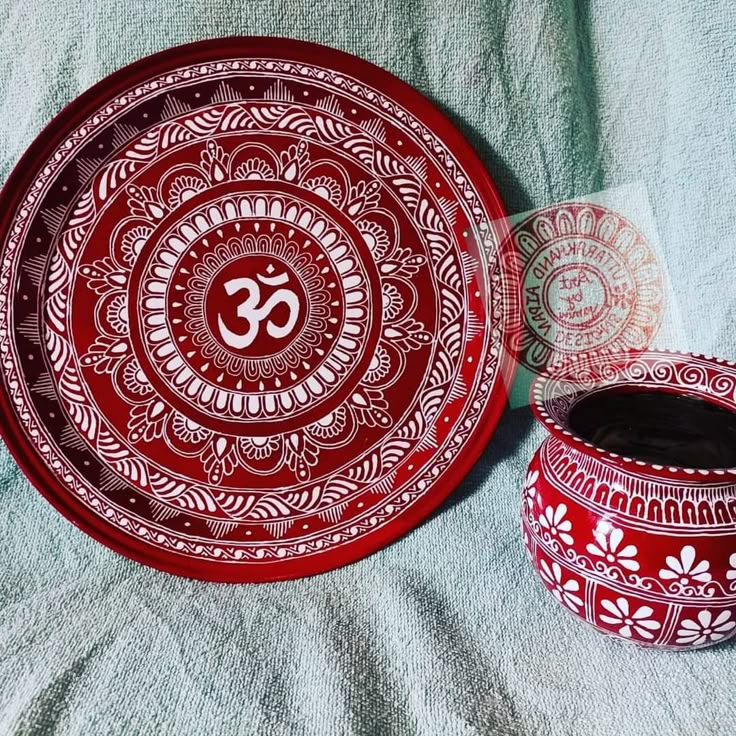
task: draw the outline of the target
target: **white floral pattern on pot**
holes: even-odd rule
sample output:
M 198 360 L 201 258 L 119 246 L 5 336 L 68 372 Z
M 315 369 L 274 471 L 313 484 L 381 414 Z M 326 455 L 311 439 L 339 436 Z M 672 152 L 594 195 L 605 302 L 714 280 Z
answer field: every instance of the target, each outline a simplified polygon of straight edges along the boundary
M 541 527 L 549 532 L 550 536 L 559 538 L 561 542 L 567 545 L 572 545 L 575 541 L 569 532 L 572 530 L 572 524 L 570 520 L 565 518 L 567 511 L 567 506 L 563 503 L 554 508 L 551 505 L 546 507 L 543 514 L 540 515 L 538 521 Z
M 736 626 L 736 621 L 732 620 L 732 613 L 727 610 L 723 611 L 715 617 L 711 611 L 705 610 L 699 612 L 697 620 L 685 619 L 681 621 L 678 633 L 677 643 L 692 646 L 697 646 L 708 643 L 713 643 L 723 640 Z
M 553 561 L 561 565 L 562 582 L 576 579 L 584 604 L 577 617 L 620 639 L 655 648 L 687 650 L 736 640 L 736 479 L 723 469 L 696 469 L 635 462 L 630 458 L 602 451 L 575 434 L 573 410 L 584 398 L 604 390 L 648 390 L 653 385 L 678 394 L 696 395 L 736 411 L 736 363 L 687 353 L 645 350 L 622 362 L 619 355 L 587 353 L 565 361 L 536 377 L 530 394 L 536 418 L 550 433 L 532 456 L 527 473 L 536 472 L 537 499 L 530 509 L 524 488 L 522 524 L 535 552 L 530 561 L 548 589 L 555 587 Z M 561 532 L 575 538 L 569 546 L 560 537 L 560 527 L 568 520 L 572 529 Z M 548 571 L 542 571 L 542 557 L 547 561 Z
M 558 601 L 569 608 L 576 613 L 579 613 L 580 609 L 583 605 L 583 601 L 577 594 L 580 590 L 580 586 L 577 580 L 571 579 L 563 583 L 562 574 L 562 570 L 560 566 L 557 562 L 552 562 L 551 568 L 545 560 L 541 560 L 540 565 L 542 578 L 550 587 L 551 592 Z
M 538 490 L 536 484 L 539 477 L 539 471 L 533 470 L 528 472 L 525 482 L 524 487 L 526 503 L 530 512 L 531 512 L 534 506 L 535 502 L 539 500 Z
M 589 543 L 586 548 L 589 554 L 602 558 L 610 564 L 617 564 L 630 571 L 638 571 L 640 566 L 635 558 L 638 552 L 637 548 L 631 544 L 621 547 L 624 535 L 622 530 L 614 527 L 602 528 L 600 524 L 598 529 L 594 532 L 595 544 Z
M 736 552 L 730 556 L 729 561 L 731 568 L 727 573 L 727 580 L 736 580 Z
M 606 624 L 617 627 L 618 634 L 625 638 L 633 638 L 634 634 L 646 640 L 654 640 L 653 632 L 661 629 L 661 623 L 651 617 L 654 612 L 650 606 L 642 606 L 632 612 L 629 602 L 626 598 L 618 597 L 615 602 L 605 599 L 601 600 L 601 605 L 609 614 L 599 614 L 599 619 Z
M 693 581 L 704 583 L 711 582 L 712 576 L 709 571 L 710 567 L 710 563 L 706 560 L 696 561 L 696 552 L 694 547 L 690 545 L 686 545 L 681 550 L 679 559 L 673 556 L 667 556 L 666 561 L 666 568 L 660 569 L 659 576 L 662 580 L 677 580 L 681 585 L 686 586 Z

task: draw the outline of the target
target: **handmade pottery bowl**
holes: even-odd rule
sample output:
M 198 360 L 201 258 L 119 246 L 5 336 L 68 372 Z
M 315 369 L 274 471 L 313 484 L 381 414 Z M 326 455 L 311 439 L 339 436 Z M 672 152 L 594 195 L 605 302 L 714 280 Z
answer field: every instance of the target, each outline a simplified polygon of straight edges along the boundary
M 532 405 L 537 418 L 551 432 L 532 458 L 523 492 L 522 513 L 523 534 L 530 558 L 544 585 L 564 608 L 606 634 L 656 648 L 691 649 L 713 645 L 736 635 L 736 363 L 675 352 L 649 352 L 622 361 L 621 357 L 588 354 L 538 376 L 532 387 Z

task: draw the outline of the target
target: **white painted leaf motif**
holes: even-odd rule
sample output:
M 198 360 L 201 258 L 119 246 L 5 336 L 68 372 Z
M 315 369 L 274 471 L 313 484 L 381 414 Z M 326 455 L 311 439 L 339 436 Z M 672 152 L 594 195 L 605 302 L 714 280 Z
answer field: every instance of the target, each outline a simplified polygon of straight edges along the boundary
M 440 407 L 444 404 L 446 392 L 444 386 L 442 386 L 427 391 L 422 394 L 421 401 L 421 412 L 428 422 L 431 422 L 436 416 Z
M 256 107 L 249 108 L 250 113 L 254 121 L 259 125 L 263 127 L 268 127 L 274 125 L 286 112 L 289 108 L 283 105 L 265 105 Z
M 316 485 L 285 494 L 284 499 L 286 503 L 293 510 L 301 511 L 302 512 L 312 510 L 317 507 L 323 505 L 323 495 L 321 486 Z
M 78 203 L 72 212 L 67 227 L 75 229 L 87 224 L 92 223 L 97 211 L 92 191 L 86 191 L 81 196 Z
M 172 123 L 162 127 L 160 135 L 160 141 L 161 151 L 193 139 L 194 137 L 190 131 L 184 126 L 178 123 Z
M 84 368 L 92 368 L 97 374 L 110 374 L 130 355 L 127 339 L 119 336 L 111 336 L 100 334 L 95 339 L 88 351 L 81 356 L 80 363 Z
M 301 110 L 297 109 L 293 110 L 285 114 L 279 121 L 277 126 L 279 129 L 292 131 L 304 136 L 316 136 L 319 128 L 318 124 L 307 114 Z
M 254 129 L 256 125 L 248 109 L 244 106 L 227 108 L 221 120 L 221 130 L 224 132 L 236 130 Z
M 437 263 L 443 259 L 446 255 L 452 251 L 453 247 L 449 236 L 443 233 L 435 232 L 427 232 L 426 237 L 429 243 L 431 256 L 434 263 Z
M 160 493 L 160 497 L 170 499 L 181 507 L 192 511 L 213 513 L 217 511 L 217 507 L 211 494 L 208 490 L 200 486 L 191 486 L 187 487 L 182 485 L 181 489 L 177 489 L 177 492 L 171 492 L 167 494 Z
M 396 181 L 390 182 L 398 186 L 412 182 L 411 178 L 401 176 L 408 173 L 407 167 L 398 159 L 391 154 L 381 149 L 377 149 L 374 158 L 374 170 L 376 174 L 382 177 L 399 177 Z M 414 181 L 412 190 L 415 194 L 412 206 L 414 206 L 418 200 L 419 185 Z
M 391 417 L 388 411 L 388 403 L 385 398 L 382 391 L 365 387 L 358 386 L 354 391 L 348 400 L 350 408 L 356 417 L 357 423 L 373 427 L 380 426 L 385 427 L 390 426 L 391 421 Z
M 422 255 L 413 253 L 410 249 L 398 247 L 392 252 L 390 257 L 382 261 L 379 267 L 381 275 L 405 278 L 414 276 L 426 262 L 426 258 Z
M 96 182 L 96 193 L 100 200 L 106 200 L 111 193 L 127 181 L 134 172 L 139 161 L 143 161 L 148 160 L 153 157 L 155 151 L 147 151 L 143 149 L 140 143 L 139 143 L 135 152 L 137 161 L 128 159 L 115 160 L 105 165 L 97 177 Z
M 212 140 L 208 140 L 205 150 L 201 153 L 201 164 L 203 168 L 209 176 L 212 183 L 216 184 L 224 182 L 228 178 L 230 155 L 225 153 L 223 148 Z
M 408 208 L 413 209 L 418 205 L 421 189 L 420 185 L 415 179 L 405 176 L 396 176 L 390 180 L 390 184 L 395 187 L 400 198 L 406 204 Z
M 286 464 L 297 476 L 301 481 L 308 480 L 311 475 L 311 469 L 318 463 L 318 449 L 314 442 L 303 432 L 294 432 L 287 437 L 284 443 L 284 459 Z
M 251 510 L 257 501 L 256 495 L 246 494 L 219 493 L 214 497 L 218 505 L 230 518 L 243 520 L 248 518 Z
M 207 137 L 212 135 L 218 128 L 223 117 L 224 113 L 222 109 L 212 109 L 212 108 L 199 113 L 194 116 L 183 119 L 183 125 L 190 131 L 198 137 Z
M 449 286 L 456 291 L 460 291 L 463 287 L 463 279 L 461 275 L 461 271 L 454 253 L 447 253 L 438 264 L 438 276 Z
M 392 324 L 385 327 L 383 331 L 383 335 L 388 342 L 394 346 L 404 351 L 415 350 L 428 345 L 432 343 L 433 339 L 430 333 L 424 329 L 424 325 L 413 318 L 406 318 L 402 322 Z
M 364 135 L 356 133 L 343 141 L 342 147 L 358 158 L 362 163 L 369 167 L 373 166 L 375 151 L 375 145 L 372 139 Z
M 446 229 L 442 218 L 436 209 L 426 198 L 421 198 L 418 204 L 417 215 L 419 222 L 425 227 L 430 230 L 442 232 Z
M 130 417 L 128 421 L 129 440 L 134 443 L 141 441 L 149 442 L 162 437 L 165 424 L 171 414 L 171 409 L 159 399 L 155 397 L 144 404 L 131 406 Z

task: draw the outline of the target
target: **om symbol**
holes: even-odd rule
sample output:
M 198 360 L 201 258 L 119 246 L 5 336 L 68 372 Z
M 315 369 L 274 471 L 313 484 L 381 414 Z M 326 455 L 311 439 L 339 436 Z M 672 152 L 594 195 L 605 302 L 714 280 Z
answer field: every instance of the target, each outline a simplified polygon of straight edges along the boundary
M 232 296 L 241 291 L 247 292 L 247 298 L 238 305 L 236 315 L 246 321 L 249 327 L 245 332 L 239 333 L 229 329 L 224 322 L 221 315 L 218 315 L 218 325 L 222 339 L 226 344 L 235 349 L 244 349 L 250 346 L 258 336 L 262 322 L 267 319 L 265 327 L 267 334 L 274 338 L 282 338 L 288 336 L 293 329 L 299 316 L 299 297 L 288 288 L 277 289 L 260 307 L 261 297 L 259 282 L 268 286 L 281 286 L 289 282 L 289 277 L 285 272 L 272 277 L 256 274 L 257 281 L 248 277 L 233 278 L 223 284 L 228 295 Z M 279 325 L 269 318 L 273 310 L 280 304 L 285 304 L 288 308 L 288 317 L 284 323 Z M 268 270 L 274 270 L 271 265 Z

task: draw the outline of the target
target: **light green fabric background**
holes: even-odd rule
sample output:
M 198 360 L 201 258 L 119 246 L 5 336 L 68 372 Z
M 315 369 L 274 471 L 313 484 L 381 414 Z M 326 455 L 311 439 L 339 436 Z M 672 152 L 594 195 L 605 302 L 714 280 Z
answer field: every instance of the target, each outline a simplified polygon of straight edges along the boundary
M 517 524 L 517 498 L 526 463 L 542 435 L 524 408 L 507 414 L 482 460 L 442 509 L 409 536 L 365 561 L 312 579 L 271 585 L 233 587 L 185 581 L 138 566 L 93 542 L 58 515 L 26 482 L 4 452 L 0 459 L 0 734 L 153 734 L 377 734 L 726 734 L 736 729 L 736 644 L 691 654 L 652 653 L 607 640 L 573 621 L 542 591 L 525 560 Z M 496 179 L 511 213 L 631 182 L 644 183 L 651 201 L 673 288 L 685 322 L 685 347 L 736 358 L 734 291 L 734 180 L 736 156 L 735 5 L 729 0 L 636 3 L 610 0 L 462 0 L 420 1 L 184 0 L 0 0 L 0 176 L 2 180 L 37 132 L 60 107 L 104 75 L 143 55 L 188 40 L 234 34 L 277 34 L 315 40 L 358 54 L 385 67 L 433 98 L 469 136 Z

